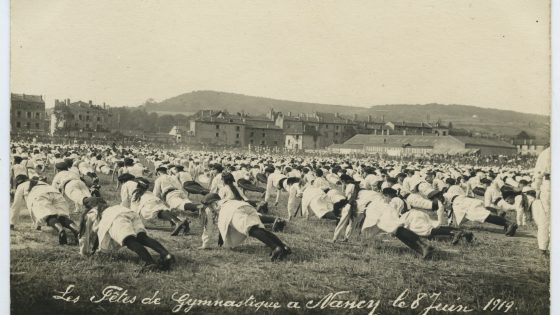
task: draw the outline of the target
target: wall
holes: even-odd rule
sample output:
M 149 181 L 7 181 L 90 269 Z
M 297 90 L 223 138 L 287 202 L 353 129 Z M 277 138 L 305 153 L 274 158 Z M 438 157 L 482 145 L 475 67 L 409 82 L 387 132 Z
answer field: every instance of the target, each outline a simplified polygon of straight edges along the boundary
M 284 147 L 284 137 L 283 130 L 279 129 L 263 128 L 245 127 L 245 136 L 244 143 L 248 145 L 257 146 L 267 146 Z
M 196 143 L 211 145 L 243 146 L 248 145 L 245 141 L 245 126 L 241 124 L 232 123 L 197 121 L 191 121 L 191 130 L 194 129 L 194 135 Z
M 11 132 L 15 134 L 45 134 L 47 130 L 47 123 L 45 119 L 46 118 L 45 105 L 44 103 L 40 103 L 20 101 L 12 101 L 11 104 L 10 120 L 11 124 Z

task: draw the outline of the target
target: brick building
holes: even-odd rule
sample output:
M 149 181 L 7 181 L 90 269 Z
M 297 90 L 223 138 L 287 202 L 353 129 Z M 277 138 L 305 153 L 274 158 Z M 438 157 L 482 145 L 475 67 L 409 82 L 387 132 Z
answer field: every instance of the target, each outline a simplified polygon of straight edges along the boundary
M 193 118 L 189 122 L 189 132 L 195 139 L 195 143 L 203 145 L 230 146 L 246 146 L 245 135 L 245 123 L 240 115 L 233 115 L 225 111 L 201 110 L 195 114 Z
M 112 115 L 105 104 L 101 105 L 94 105 L 91 100 L 87 103 L 82 101 L 72 102 L 68 99 L 63 101 L 55 100 L 55 104 L 53 112 L 51 115 L 50 128 L 51 135 L 56 136 L 65 136 L 81 138 L 103 138 L 108 136 L 111 128 L 117 123 L 113 119 Z
M 35 95 L 17 94 L 11 93 L 11 106 L 10 117 L 11 127 L 10 131 L 12 135 L 46 135 L 48 128 L 48 122 L 45 109 L 45 103 L 41 95 Z
M 281 112 L 274 112 L 271 108 L 268 117 L 274 120 L 276 126 L 282 129 L 286 135 L 299 135 L 312 141 L 314 149 L 324 148 L 332 144 L 342 143 L 356 134 L 357 124 L 350 119 L 342 117 L 337 113 L 325 113 L 317 112 L 305 114 L 292 115 L 289 111 L 286 115 Z M 303 148 L 309 148 L 312 144 L 306 145 L 304 141 Z M 292 148 L 287 145 L 288 141 L 286 141 L 287 148 Z

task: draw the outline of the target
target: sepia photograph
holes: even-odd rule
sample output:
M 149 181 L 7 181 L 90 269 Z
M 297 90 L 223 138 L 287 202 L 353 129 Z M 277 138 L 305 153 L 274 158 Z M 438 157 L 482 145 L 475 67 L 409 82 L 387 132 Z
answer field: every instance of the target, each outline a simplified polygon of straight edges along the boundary
M 441 314 L 551 314 L 551 138 L 553 91 L 551 16 L 553 1 L 491 0 L 302 1 L 58 0 L 7 0 L 9 71 L 2 141 L 6 141 L 4 191 L 9 310 L 11 314 Z

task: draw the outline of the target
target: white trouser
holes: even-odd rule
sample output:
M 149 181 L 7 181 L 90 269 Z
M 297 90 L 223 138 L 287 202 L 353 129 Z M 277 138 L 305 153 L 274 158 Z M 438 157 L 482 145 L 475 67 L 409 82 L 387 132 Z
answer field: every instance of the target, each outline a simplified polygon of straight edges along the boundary
M 432 201 L 423 197 L 419 194 L 415 193 L 411 193 L 406 200 L 410 207 L 412 208 L 424 210 L 432 210 Z M 437 214 L 438 221 L 440 225 L 447 225 L 447 218 L 445 214 L 445 210 L 443 204 L 438 199 L 438 208 L 436 212 Z
M 537 226 L 538 231 L 537 234 L 538 246 L 540 250 L 550 250 L 550 180 L 544 180 L 540 188 L 540 195 L 539 199 L 535 200 L 532 205 L 532 210 L 533 218 Z

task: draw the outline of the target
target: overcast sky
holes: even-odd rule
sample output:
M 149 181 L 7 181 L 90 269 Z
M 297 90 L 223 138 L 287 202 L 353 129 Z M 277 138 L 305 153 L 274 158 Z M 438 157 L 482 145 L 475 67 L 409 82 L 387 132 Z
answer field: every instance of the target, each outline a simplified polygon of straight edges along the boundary
M 120 106 L 136 106 L 151 97 L 158 101 L 194 90 L 215 90 L 281 99 L 346 105 L 367 106 L 379 104 L 421 104 L 425 103 L 464 104 L 542 114 L 549 114 L 549 1 L 504 0 L 388 1 L 175 1 L 108 1 L 18 0 L 11 3 L 11 91 L 15 93 L 42 94 L 50 107 L 56 98 L 68 98 Z

